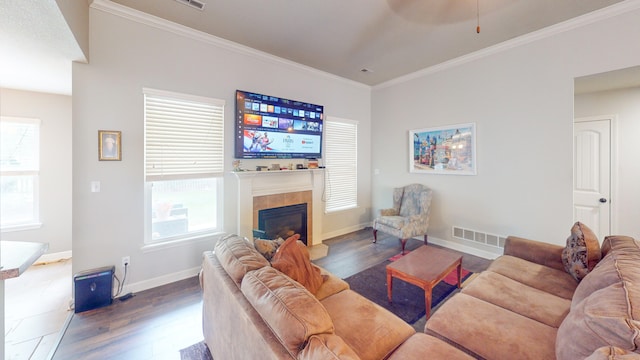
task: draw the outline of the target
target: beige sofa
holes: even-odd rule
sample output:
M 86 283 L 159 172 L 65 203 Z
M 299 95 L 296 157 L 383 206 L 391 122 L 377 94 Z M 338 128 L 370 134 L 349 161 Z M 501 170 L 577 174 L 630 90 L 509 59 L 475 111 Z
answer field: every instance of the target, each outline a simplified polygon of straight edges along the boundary
M 346 282 L 324 271 L 322 284 L 315 294 L 273 267 L 246 239 L 233 235 L 226 235 L 218 237 L 214 252 L 204 252 L 200 279 L 203 290 L 203 329 L 204 337 L 214 359 L 386 359 L 473 359 L 470 356 L 441 340 L 423 333 L 416 333 L 412 327 L 388 311 L 350 290 Z
M 596 242 L 598 263 L 579 282 L 566 271 L 562 259 L 563 247 L 514 237 L 507 238 L 504 253 L 469 284 L 440 307 L 425 324 L 425 332 L 443 340 L 479 359 L 638 359 L 640 342 L 640 245 L 633 238 L 622 236 L 610 236 L 603 241 L 600 249 Z

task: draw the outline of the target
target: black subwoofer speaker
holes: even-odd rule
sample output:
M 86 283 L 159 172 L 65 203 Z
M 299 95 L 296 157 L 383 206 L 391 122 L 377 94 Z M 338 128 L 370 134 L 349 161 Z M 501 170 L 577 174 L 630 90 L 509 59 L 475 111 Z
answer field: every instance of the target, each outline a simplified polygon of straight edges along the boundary
M 86 311 L 109 305 L 112 303 L 112 297 L 113 279 L 115 270 L 115 266 L 103 267 L 80 272 L 74 275 L 75 301 L 75 313 Z

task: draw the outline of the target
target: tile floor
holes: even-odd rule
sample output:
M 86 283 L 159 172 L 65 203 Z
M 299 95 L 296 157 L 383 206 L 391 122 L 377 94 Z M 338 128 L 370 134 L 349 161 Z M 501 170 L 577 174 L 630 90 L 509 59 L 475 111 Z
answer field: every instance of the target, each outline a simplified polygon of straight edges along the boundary
M 19 277 L 11 279 L 5 281 L 5 354 L 6 360 L 35 360 L 48 359 L 51 351 L 59 339 L 60 332 L 70 312 L 68 308 L 72 295 L 72 280 L 71 259 L 32 266 Z

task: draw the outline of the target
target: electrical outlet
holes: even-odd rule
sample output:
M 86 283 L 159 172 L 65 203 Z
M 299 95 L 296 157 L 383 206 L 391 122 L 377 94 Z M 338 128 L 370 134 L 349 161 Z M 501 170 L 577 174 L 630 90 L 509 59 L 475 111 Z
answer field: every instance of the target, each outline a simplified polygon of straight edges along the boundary
M 131 265 L 130 258 L 129 256 L 124 256 L 126 257 L 122 257 L 122 266 L 124 267 L 129 266 Z

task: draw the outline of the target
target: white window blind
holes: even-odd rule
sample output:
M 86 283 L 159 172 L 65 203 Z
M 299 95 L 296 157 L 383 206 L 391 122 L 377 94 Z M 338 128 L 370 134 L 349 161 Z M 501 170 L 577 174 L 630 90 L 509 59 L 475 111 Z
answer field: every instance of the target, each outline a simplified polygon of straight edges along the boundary
M 175 93 L 144 88 L 145 102 L 145 168 L 147 181 L 174 180 L 221 176 L 224 169 L 224 101 L 215 99 Z
M 357 129 L 358 123 L 354 121 L 335 118 L 329 118 L 324 122 L 325 138 L 325 150 L 326 182 L 327 190 L 325 208 L 326 212 L 338 211 L 357 207 Z

